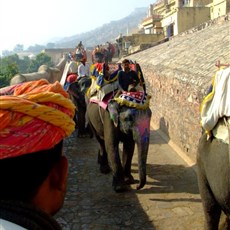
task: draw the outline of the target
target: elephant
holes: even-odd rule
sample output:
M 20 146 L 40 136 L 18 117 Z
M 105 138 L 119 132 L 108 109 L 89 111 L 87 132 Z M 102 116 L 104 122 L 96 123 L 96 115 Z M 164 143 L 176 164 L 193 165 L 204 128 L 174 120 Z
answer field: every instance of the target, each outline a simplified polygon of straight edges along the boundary
M 109 46 L 104 46 L 100 45 L 100 46 L 98 45 L 92 52 L 91 59 L 92 57 L 92 63 L 103 63 L 103 62 L 107 63 L 112 61 L 112 54 L 113 50 L 111 49 L 112 48 L 108 49 Z
M 90 128 L 86 119 L 86 111 L 87 103 L 85 95 L 88 88 L 90 87 L 91 83 L 91 78 L 89 77 L 84 77 L 72 83 L 68 86 L 67 91 L 68 92 L 73 103 L 75 104 L 76 108 L 75 122 L 77 127 L 78 132 L 77 136 L 81 138 L 82 137 L 90 136 L 88 137 L 93 138 L 93 134 Z
M 106 42 L 107 47 L 106 48 L 108 51 L 108 62 L 112 62 L 112 58 L 114 57 L 116 49 L 115 51 L 115 45 L 109 42 Z
M 37 72 L 21 74 L 17 74 L 11 78 L 10 85 L 18 84 L 23 82 L 39 80 L 40 79 L 45 79 L 49 81 L 51 83 L 53 83 L 57 81 L 60 81 L 64 70 L 67 59 L 66 55 L 64 55 L 58 64 L 54 67 L 49 67 L 46 65 L 42 65 L 39 67 Z
M 230 221 L 229 219 L 230 211 L 230 157 L 229 145 L 222 140 L 213 136 L 208 138 L 207 133 L 203 133 L 199 141 L 197 155 L 197 175 L 199 188 L 203 206 L 205 218 L 206 229 L 211 230 L 218 230 L 218 227 L 221 223 L 221 213 L 225 213 L 226 217 L 224 229 L 230 229 Z M 229 131 L 226 127 L 226 132 L 229 139 Z M 221 118 L 218 123 L 219 126 L 223 119 Z
M 120 105 L 114 100 L 110 100 L 107 109 L 103 109 L 96 103 L 90 102 L 87 107 L 87 113 L 90 125 L 100 146 L 98 161 L 100 164 L 100 171 L 103 173 L 108 173 L 112 169 L 113 179 L 112 185 L 115 192 L 125 192 L 128 188 L 128 184 L 134 183 L 134 179 L 131 173 L 131 165 L 135 147 L 135 143 L 137 144 L 138 154 L 139 177 L 140 179 L 139 183 L 136 188 L 139 189 L 143 188 L 146 182 L 146 165 L 150 134 L 150 121 L 152 113 L 149 107 L 143 110 L 122 105 Z M 119 153 L 119 144 L 123 142 L 123 154 Z

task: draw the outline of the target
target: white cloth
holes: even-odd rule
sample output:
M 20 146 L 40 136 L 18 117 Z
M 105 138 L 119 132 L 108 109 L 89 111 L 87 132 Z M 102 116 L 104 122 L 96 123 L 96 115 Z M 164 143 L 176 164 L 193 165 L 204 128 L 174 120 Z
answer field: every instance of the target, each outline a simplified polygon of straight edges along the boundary
M 72 61 L 69 63 L 68 70 L 68 74 L 73 73 L 77 73 L 78 71 L 78 63 L 76 61 Z
M 217 124 L 212 131 L 214 137 L 223 141 L 224 143 L 229 144 L 229 137 L 228 128 L 225 123 L 223 119 L 221 119 Z M 227 118 L 226 121 L 228 124 L 229 126 L 230 124 L 230 118 Z
M 78 66 L 78 78 L 86 76 L 90 76 L 90 68 L 88 64 L 86 62 L 85 65 L 82 63 Z
M 211 93 L 212 94 L 213 92 L 213 96 L 210 99 L 204 100 L 202 107 L 201 114 L 201 124 L 203 128 L 207 131 L 211 131 L 215 126 L 217 123 L 219 118 L 226 116 L 226 117 L 230 116 L 230 67 L 226 67 L 228 68 L 218 70 L 214 78 L 213 89 Z M 209 94 L 207 97 L 208 98 Z
M 0 219 L 0 230 L 27 230 L 27 229 L 16 224 L 3 219 Z
M 71 73 L 78 73 L 78 63 L 74 61 L 70 61 L 69 63 L 66 63 L 62 76 L 60 83 L 63 87 L 64 86 L 66 81 L 67 75 L 69 75 Z

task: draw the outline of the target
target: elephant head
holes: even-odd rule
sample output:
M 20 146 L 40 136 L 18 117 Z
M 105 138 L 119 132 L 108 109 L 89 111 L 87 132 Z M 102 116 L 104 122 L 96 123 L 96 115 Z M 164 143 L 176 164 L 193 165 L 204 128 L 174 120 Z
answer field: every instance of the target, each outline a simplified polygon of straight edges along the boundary
M 94 131 L 101 148 L 100 153 L 101 172 L 106 171 L 107 165 L 111 167 L 113 175 L 113 186 L 115 191 L 119 192 L 127 190 L 127 184 L 134 183 L 134 180 L 131 174 L 131 167 L 135 144 L 137 145 L 138 155 L 139 175 L 140 181 L 136 189 L 142 189 L 146 182 L 146 163 L 149 143 L 151 110 L 149 108 L 142 110 L 125 106 L 119 106 L 116 101 L 111 101 L 108 106 L 108 110 L 102 109 L 95 103 L 89 103 L 87 109 L 89 121 Z M 123 142 L 123 150 L 121 155 L 119 152 L 119 143 Z
M 84 77 L 79 80 L 72 83 L 68 86 L 67 91 L 69 93 L 70 97 L 71 101 L 72 100 L 76 107 L 76 117 L 75 115 L 76 121 L 78 134 L 76 135 L 79 137 L 85 137 L 87 136 L 92 137 L 92 133 L 90 127 L 89 129 L 88 124 L 86 118 L 86 103 L 87 105 L 86 97 L 85 95 L 88 88 L 90 87 L 91 83 L 91 78 L 89 77 Z
M 128 137 L 127 142 L 131 137 L 136 144 L 138 152 L 138 157 L 139 179 L 139 184 L 136 189 L 140 189 L 145 186 L 146 180 L 146 166 L 148 150 L 149 146 L 150 130 L 150 122 L 152 111 L 148 108 L 144 109 L 140 109 L 117 105 L 119 104 L 113 100 L 108 104 L 108 109 L 111 118 L 114 122 L 115 120 L 114 125 L 119 127 L 120 132 L 125 139 L 124 140 L 125 142 Z M 131 168 L 127 169 L 126 169 L 131 176 Z M 125 167 L 126 162 L 123 162 L 123 166 Z M 128 155 L 131 153 L 124 153 Z

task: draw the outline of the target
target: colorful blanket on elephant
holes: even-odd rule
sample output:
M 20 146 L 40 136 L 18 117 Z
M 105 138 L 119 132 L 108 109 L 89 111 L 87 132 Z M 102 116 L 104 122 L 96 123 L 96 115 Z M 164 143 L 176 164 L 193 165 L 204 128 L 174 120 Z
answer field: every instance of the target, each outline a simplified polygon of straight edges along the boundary
M 107 109 L 108 104 L 111 99 L 113 98 L 113 94 L 111 93 L 109 94 L 108 94 L 101 100 L 99 100 L 97 96 L 95 96 L 91 97 L 89 101 L 92 103 L 94 103 L 98 104 L 101 108 L 106 109 Z
M 146 92 L 138 91 L 140 92 L 128 92 L 124 91 L 117 97 L 113 99 L 118 103 L 118 104 L 123 105 L 130 107 L 133 107 L 139 109 L 145 109 L 149 107 L 149 102 L 151 97 L 149 94 L 148 96 Z
M 230 67 L 226 67 L 228 68 L 223 68 L 218 70 L 212 80 L 212 82 L 210 92 L 204 99 L 201 105 L 201 123 L 202 127 L 207 131 L 205 132 L 210 132 L 215 126 L 220 118 L 225 116 L 228 117 L 230 116 L 230 102 L 229 104 L 230 98 Z
M 70 100 L 68 95 L 59 82 L 51 84 L 45 79 L 40 79 L 42 80 L 27 82 L 13 86 L 9 86 L 8 91 L 6 87 L 4 90 L 0 90 L 0 159 L 19 156 L 20 155 L 34 152 L 51 148 L 73 132 L 75 128 L 75 124 L 73 118 L 75 111 L 75 107 Z

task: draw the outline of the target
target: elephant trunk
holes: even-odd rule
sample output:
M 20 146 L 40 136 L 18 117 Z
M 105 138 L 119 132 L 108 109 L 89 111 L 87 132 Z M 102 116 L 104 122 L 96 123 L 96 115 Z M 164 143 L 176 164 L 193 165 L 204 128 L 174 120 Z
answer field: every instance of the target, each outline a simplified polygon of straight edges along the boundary
M 139 179 L 139 183 L 137 186 L 138 191 L 139 189 L 143 188 L 146 183 L 146 168 L 148 151 L 149 147 L 150 133 L 150 121 L 151 113 L 146 113 L 145 116 L 146 114 L 145 118 L 143 115 L 141 121 L 140 119 L 137 126 L 138 128 L 139 138 L 136 139 L 137 146 L 138 150 L 138 157 Z
M 146 183 L 146 170 L 147 156 L 149 143 L 145 142 L 146 143 L 142 143 L 140 149 L 138 146 L 138 163 L 139 179 L 139 183 L 136 188 L 138 190 L 142 188 L 143 188 Z

